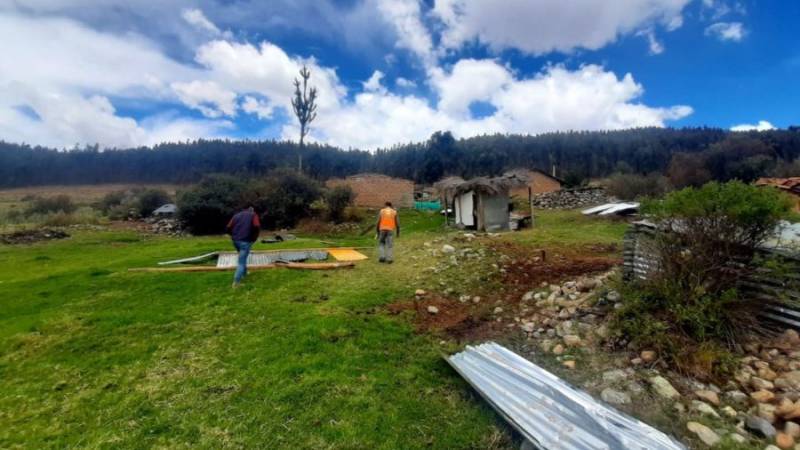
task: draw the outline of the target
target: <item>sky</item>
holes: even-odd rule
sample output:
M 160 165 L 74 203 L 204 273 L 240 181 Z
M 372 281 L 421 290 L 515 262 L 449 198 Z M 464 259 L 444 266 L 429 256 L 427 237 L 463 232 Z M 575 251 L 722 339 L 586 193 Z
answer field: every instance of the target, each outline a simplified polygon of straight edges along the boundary
M 275 0 L 0 0 L 0 140 L 61 148 L 98 144 L 102 148 L 122 148 L 204 138 L 259 139 L 298 139 L 299 129 L 290 107 L 294 81 L 303 65 L 311 69 L 311 84 L 318 89 L 318 112 L 308 139 L 341 147 L 371 150 L 426 139 L 437 130 L 450 130 L 458 139 L 488 133 L 537 133 L 572 130 L 610 130 L 649 126 L 714 126 L 738 131 L 782 128 L 800 123 L 800 2 L 771 0 Z

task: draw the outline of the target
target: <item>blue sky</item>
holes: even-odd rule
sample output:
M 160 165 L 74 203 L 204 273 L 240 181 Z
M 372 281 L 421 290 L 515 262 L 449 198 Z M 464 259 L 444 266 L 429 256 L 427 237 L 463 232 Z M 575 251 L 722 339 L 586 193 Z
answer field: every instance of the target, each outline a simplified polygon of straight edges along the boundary
M 127 147 L 199 138 L 297 138 L 298 131 L 290 110 L 291 83 L 299 68 L 307 64 L 320 93 L 319 118 L 312 124 L 311 139 L 347 148 L 371 149 L 424 139 L 436 130 L 449 129 L 458 137 L 494 132 L 531 134 L 559 130 L 595 130 L 650 126 L 711 126 L 736 129 L 765 129 L 799 124 L 800 76 L 800 2 L 725 0 L 426 0 L 239 0 L 174 0 L 166 3 L 147 0 L 12 0 L 0 4 L 0 113 L 0 140 L 61 147 L 97 143 L 104 147 Z

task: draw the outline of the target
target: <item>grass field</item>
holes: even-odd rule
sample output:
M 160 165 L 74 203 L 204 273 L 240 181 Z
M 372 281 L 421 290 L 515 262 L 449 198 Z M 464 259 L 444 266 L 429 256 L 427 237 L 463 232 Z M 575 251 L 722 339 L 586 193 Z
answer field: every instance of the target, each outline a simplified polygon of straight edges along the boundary
M 0 448 L 192 448 L 459 449 L 513 448 L 514 443 L 501 421 L 442 360 L 438 337 L 416 334 L 402 316 L 389 316 L 381 307 L 395 300 L 412 298 L 421 274 L 409 261 L 424 254 L 422 242 L 444 235 L 437 216 L 403 212 L 404 234 L 397 240 L 398 263 L 380 266 L 372 257 L 351 270 L 323 272 L 276 270 L 253 272 L 242 289 L 230 289 L 231 273 L 130 273 L 127 268 L 153 265 L 158 261 L 229 248 L 225 237 L 170 238 L 139 235 L 125 231 L 78 232 L 70 239 L 26 246 L 0 246 Z M 605 244 L 619 241 L 625 225 L 587 220 L 573 213 L 545 213 L 538 218 L 537 228 L 504 236 L 531 246 Z M 294 247 L 324 247 L 318 240 L 307 238 L 289 242 Z M 374 245 L 370 236 L 341 239 L 351 245 Z

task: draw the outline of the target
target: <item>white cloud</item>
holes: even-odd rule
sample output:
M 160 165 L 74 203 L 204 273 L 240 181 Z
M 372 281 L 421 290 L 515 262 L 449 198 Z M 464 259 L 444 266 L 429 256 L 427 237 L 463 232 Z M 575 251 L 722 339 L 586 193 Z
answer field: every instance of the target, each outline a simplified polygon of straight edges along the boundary
M 251 114 L 256 114 L 261 119 L 271 119 L 274 109 L 274 107 L 268 103 L 249 95 L 244 97 L 241 108 L 244 112 Z
M 436 61 L 432 38 L 428 30 L 422 22 L 421 17 L 420 3 L 416 0 L 374 0 L 378 9 L 385 19 L 394 26 L 397 37 L 396 46 L 409 50 L 418 56 L 426 68 L 432 67 Z
M 182 10 L 181 16 L 187 23 L 201 30 L 216 36 L 221 34 L 220 29 L 205 16 L 202 10 L 195 8 L 191 8 Z
M 658 40 L 653 29 L 646 29 L 636 34 L 644 37 L 648 40 L 649 51 L 651 55 L 657 55 L 663 53 L 664 47 L 662 43 L 658 41 Z
M 362 83 L 363 87 L 365 91 L 381 92 L 385 92 L 386 88 L 381 84 L 381 81 L 384 77 L 384 73 L 376 69 L 367 81 Z
M 691 107 L 681 105 L 664 108 L 650 107 L 636 101 L 643 93 L 643 88 L 628 74 L 621 78 L 599 66 L 587 65 L 573 72 L 561 66 L 552 66 L 530 78 L 518 78 L 507 68 L 493 60 L 461 60 L 448 72 L 437 68 L 430 84 L 440 97 L 436 108 L 418 96 L 370 91 L 357 94 L 352 102 L 343 102 L 339 108 L 320 115 L 312 125 L 312 138 L 339 146 L 371 149 L 390 146 L 398 143 L 423 140 L 436 130 L 452 130 L 457 137 L 466 137 L 493 132 L 532 133 L 571 129 L 580 130 L 600 130 L 650 126 L 663 126 L 667 121 L 680 119 L 692 113 Z M 469 112 L 469 105 L 477 101 L 486 102 L 496 110 L 490 115 L 476 119 Z M 283 137 L 292 139 L 297 137 L 297 126 L 293 122 L 284 126 Z
M 544 54 L 552 51 L 569 52 L 579 48 L 595 50 L 615 41 L 620 36 L 660 24 L 670 30 L 678 28 L 682 23 L 681 12 L 690 0 L 617 0 L 613 1 L 579 0 L 566 1 L 558 0 L 529 1 L 525 0 L 504 0 L 501 8 L 495 0 L 436 0 L 433 12 L 445 25 L 441 39 L 443 45 L 454 50 L 475 40 L 497 51 L 507 48 L 516 48 L 531 54 Z
M 237 96 L 235 92 L 223 88 L 217 83 L 213 81 L 202 81 L 196 80 L 191 82 L 185 83 L 176 82 L 171 84 L 181 101 L 188 106 L 202 112 L 206 117 L 217 118 L 224 115 L 233 117 L 236 113 L 236 100 Z
M 726 41 L 739 42 L 745 37 L 746 33 L 742 23 L 738 22 L 719 22 L 708 26 L 705 30 L 705 34 L 708 36 L 712 36 L 722 41 Z
M 766 131 L 776 129 L 770 122 L 764 120 L 760 120 L 757 124 L 742 124 L 731 127 L 731 131 L 737 132 L 756 131 Z
M 396 78 L 395 83 L 398 87 L 405 88 L 413 88 L 417 87 L 417 84 L 413 81 L 403 77 L 400 77 Z

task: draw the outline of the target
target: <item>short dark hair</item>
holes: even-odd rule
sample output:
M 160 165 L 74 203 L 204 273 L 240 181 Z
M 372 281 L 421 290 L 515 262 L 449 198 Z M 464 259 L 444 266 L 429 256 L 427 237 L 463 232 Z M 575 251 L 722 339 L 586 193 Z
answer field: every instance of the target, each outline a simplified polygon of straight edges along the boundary
M 392 207 L 392 202 L 390 201 L 386 201 L 385 204 L 385 206 Z

